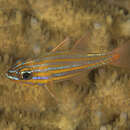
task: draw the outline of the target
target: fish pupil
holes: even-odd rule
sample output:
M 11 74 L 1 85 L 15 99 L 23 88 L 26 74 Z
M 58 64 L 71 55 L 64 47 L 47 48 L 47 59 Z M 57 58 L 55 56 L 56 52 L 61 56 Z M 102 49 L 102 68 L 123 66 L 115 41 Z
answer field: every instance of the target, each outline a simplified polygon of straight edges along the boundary
M 22 74 L 22 78 L 25 80 L 27 80 L 31 79 L 32 75 L 31 77 L 31 73 L 27 72 L 25 72 Z

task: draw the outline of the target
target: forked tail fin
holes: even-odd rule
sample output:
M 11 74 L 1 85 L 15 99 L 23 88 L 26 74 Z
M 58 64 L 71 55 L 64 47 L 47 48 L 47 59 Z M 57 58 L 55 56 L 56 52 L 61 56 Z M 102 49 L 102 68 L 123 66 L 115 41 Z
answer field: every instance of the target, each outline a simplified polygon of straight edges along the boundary
M 130 69 L 130 39 L 127 43 L 118 48 L 114 50 L 113 51 L 113 62 L 111 64 L 116 66 L 123 67 Z

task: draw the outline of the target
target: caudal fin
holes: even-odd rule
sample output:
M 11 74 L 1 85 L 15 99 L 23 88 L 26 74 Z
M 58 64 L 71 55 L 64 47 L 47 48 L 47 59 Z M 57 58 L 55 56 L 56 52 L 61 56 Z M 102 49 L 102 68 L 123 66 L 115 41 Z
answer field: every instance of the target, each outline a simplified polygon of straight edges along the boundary
M 113 51 L 113 60 L 112 64 L 116 66 L 123 67 L 130 69 L 130 39 L 127 43 L 118 48 Z

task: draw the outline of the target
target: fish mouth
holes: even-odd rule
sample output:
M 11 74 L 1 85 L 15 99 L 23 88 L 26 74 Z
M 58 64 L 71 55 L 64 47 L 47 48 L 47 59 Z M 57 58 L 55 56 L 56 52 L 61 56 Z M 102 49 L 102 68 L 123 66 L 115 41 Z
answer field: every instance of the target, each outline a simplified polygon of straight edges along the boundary
M 8 79 L 15 80 L 19 80 L 19 77 L 18 79 L 15 75 L 14 77 L 14 73 L 12 73 L 9 71 L 5 73 L 5 75 Z

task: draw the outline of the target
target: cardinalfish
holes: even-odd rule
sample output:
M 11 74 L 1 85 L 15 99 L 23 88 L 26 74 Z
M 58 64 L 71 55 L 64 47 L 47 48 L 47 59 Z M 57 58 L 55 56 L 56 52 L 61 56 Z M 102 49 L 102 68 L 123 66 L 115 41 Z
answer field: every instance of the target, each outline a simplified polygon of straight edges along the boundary
M 10 79 L 14 81 L 19 82 L 30 85 L 44 86 L 48 84 L 49 83 L 62 81 L 70 79 L 75 77 L 78 76 L 84 72 L 89 71 L 96 68 L 109 64 L 119 66 L 130 67 L 130 57 L 129 59 L 130 53 L 130 43 L 128 43 L 124 45 L 119 48 L 113 50 L 113 51 L 105 53 L 85 53 L 81 51 L 76 51 L 76 47 L 70 51 L 59 51 L 58 49 L 62 46 L 64 42 L 62 42 L 54 49 L 47 55 L 42 58 L 38 59 L 24 61 L 20 61 L 18 62 L 10 68 L 6 74 L 6 76 Z M 81 39 L 79 43 L 77 41 L 77 47 L 82 41 Z

